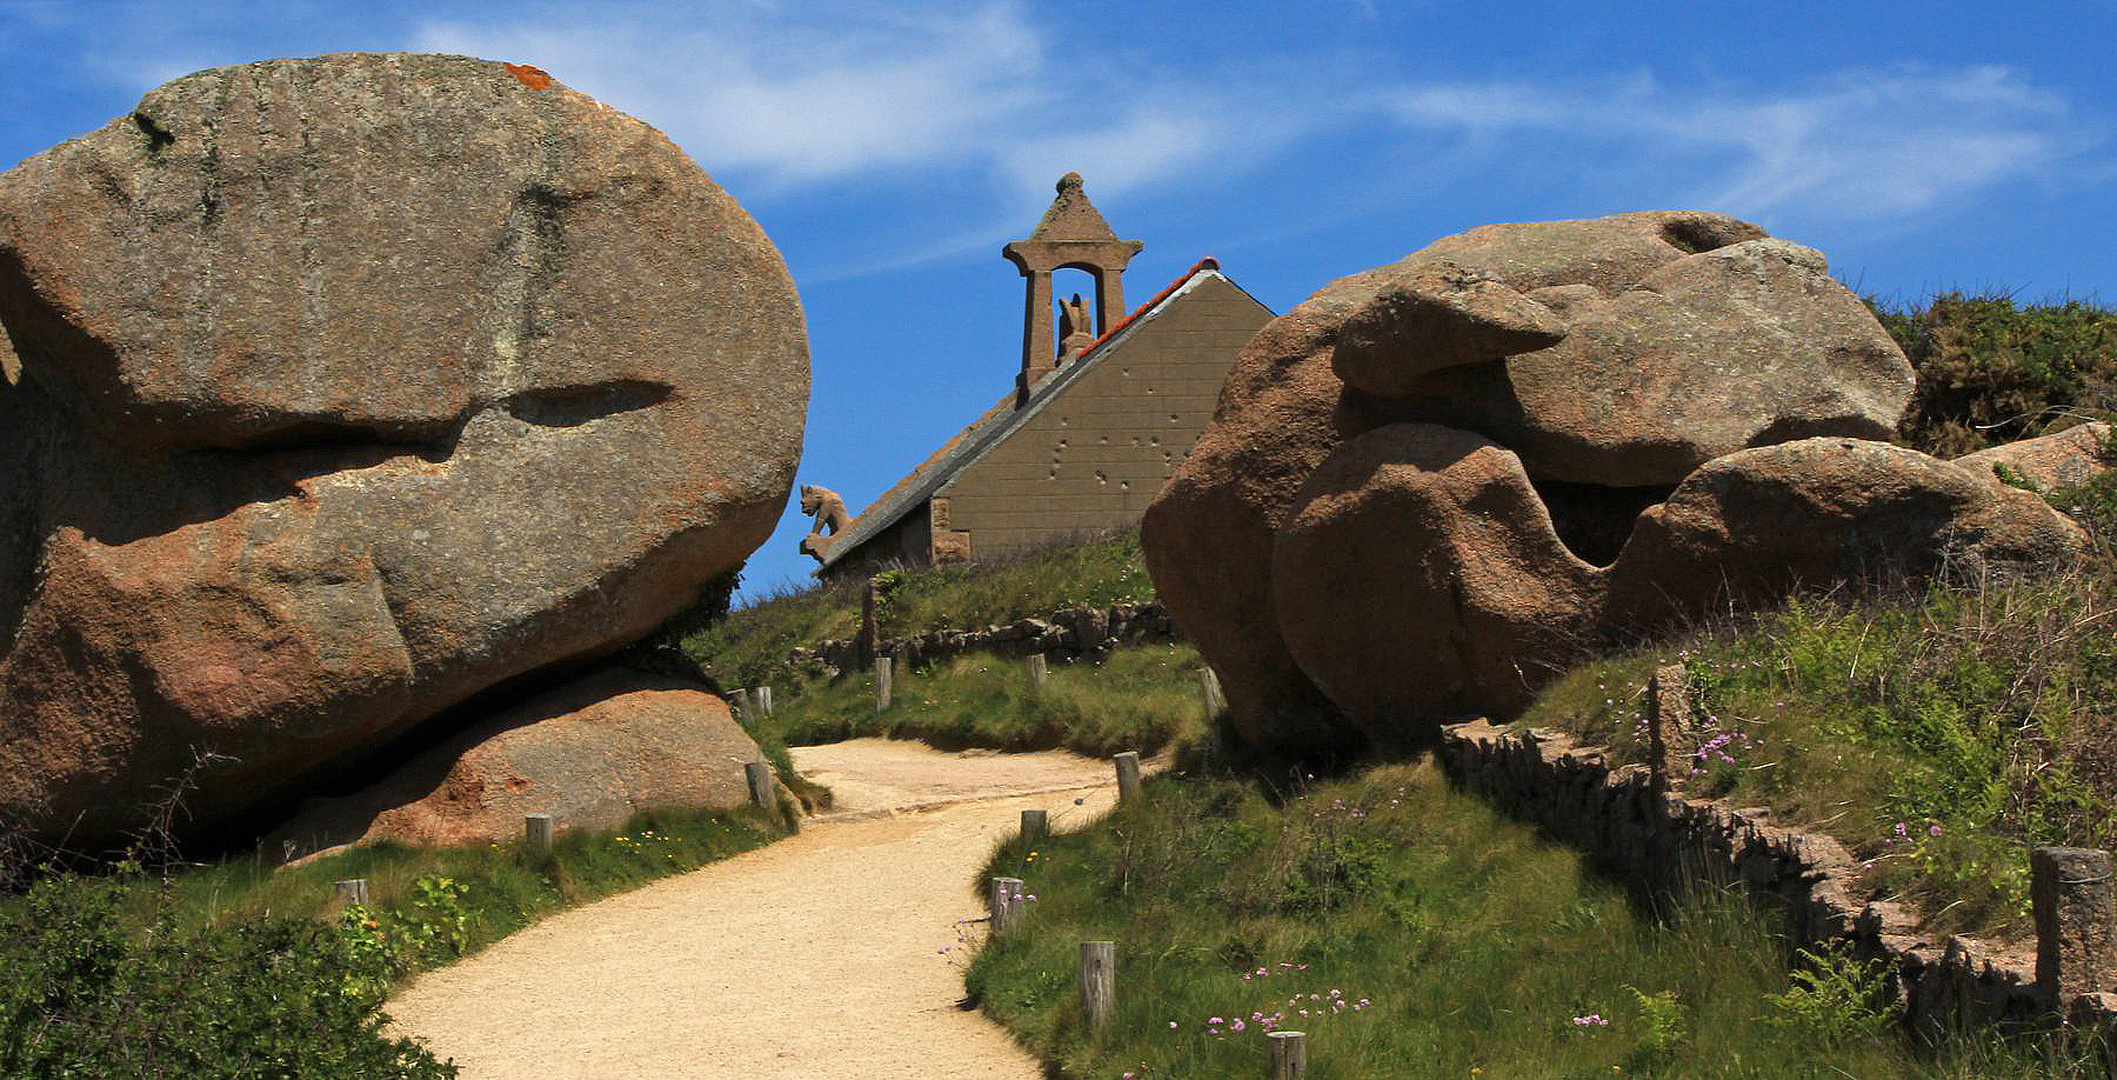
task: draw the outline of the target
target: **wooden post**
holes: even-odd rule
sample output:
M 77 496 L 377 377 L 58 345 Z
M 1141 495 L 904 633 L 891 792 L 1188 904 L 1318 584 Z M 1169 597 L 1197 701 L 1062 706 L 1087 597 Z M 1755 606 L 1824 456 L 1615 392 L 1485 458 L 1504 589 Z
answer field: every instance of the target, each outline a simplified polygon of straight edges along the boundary
M 2031 852 L 2031 902 L 2037 937 L 2037 989 L 2053 1008 L 2064 1014 L 2077 996 L 2109 990 L 2117 948 L 2113 919 L 2112 859 L 2108 852 L 2088 848 L 2038 847 Z
M 772 687 L 768 685 L 760 685 L 752 690 L 757 705 L 763 716 L 770 717 L 773 712 Z
M 1127 751 L 1115 755 L 1114 759 L 1120 802 L 1129 802 L 1139 795 L 1141 780 L 1139 754 L 1135 751 Z
M 335 893 L 348 904 L 367 905 L 369 901 L 369 880 L 364 878 L 335 881 L 334 885 Z
M 1020 814 L 1020 837 L 1026 841 L 1034 841 L 1048 834 L 1048 812 L 1043 809 L 1023 809 Z
M 994 877 L 990 879 L 988 900 L 991 913 L 991 934 L 995 937 L 1005 936 L 1018 924 L 1023 911 L 1023 882 L 1019 879 L 1004 877 Z
M 1082 1009 L 1092 1027 L 1099 1026 L 1108 1020 L 1114 1005 L 1115 981 L 1114 977 L 1115 957 L 1113 941 L 1085 941 L 1080 946 L 1080 997 Z
M 739 688 L 730 691 L 729 697 L 737 722 L 744 727 L 748 728 L 754 726 L 754 718 L 748 690 Z
M 554 826 L 552 815 L 545 813 L 525 814 L 525 839 L 531 852 L 548 852 L 552 849 Z
M 1033 686 L 1041 688 L 1044 684 L 1048 676 L 1048 660 L 1043 654 L 1039 653 L 1029 656 L 1028 661 L 1028 666 Z
M 1283 1030 L 1267 1033 L 1270 1042 L 1273 1080 L 1305 1080 L 1307 1065 L 1305 1043 L 1305 1033 L 1298 1031 Z
M 753 805 L 762 808 L 771 808 L 775 803 L 771 769 L 768 763 L 763 761 L 746 762 L 744 767 L 750 800 Z
M 874 662 L 876 706 L 877 711 L 885 710 L 890 707 L 892 696 L 893 658 L 889 656 L 878 656 Z
M 1206 719 L 1210 722 L 1227 710 L 1227 704 L 1217 675 L 1211 667 L 1203 667 L 1200 671 L 1201 692 Z
M 861 627 L 856 637 L 856 645 L 859 661 L 864 664 L 872 664 L 879 655 L 878 625 L 876 611 L 878 596 L 878 584 L 871 576 L 867 581 L 863 590 Z

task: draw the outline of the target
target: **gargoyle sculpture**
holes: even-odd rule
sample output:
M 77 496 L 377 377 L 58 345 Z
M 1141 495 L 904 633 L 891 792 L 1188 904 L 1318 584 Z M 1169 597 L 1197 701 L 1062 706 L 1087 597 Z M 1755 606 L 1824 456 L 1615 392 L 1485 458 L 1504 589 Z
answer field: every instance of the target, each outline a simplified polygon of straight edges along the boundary
M 803 485 L 800 489 L 800 506 L 803 513 L 816 519 L 811 532 L 800 543 L 800 551 L 814 558 L 821 564 L 833 539 L 850 525 L 851 518 L 841 497 L 831 490 L 815 485 Z

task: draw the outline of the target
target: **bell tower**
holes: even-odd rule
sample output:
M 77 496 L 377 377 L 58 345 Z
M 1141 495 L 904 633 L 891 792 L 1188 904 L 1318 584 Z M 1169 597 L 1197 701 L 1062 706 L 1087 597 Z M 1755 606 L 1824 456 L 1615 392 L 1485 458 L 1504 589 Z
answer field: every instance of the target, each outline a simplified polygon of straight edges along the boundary
M 1057 182 L 1055 199 L 1027 240 L 1009 243 L 1002 251 L 1026 279 L 1025 319 L 1022 369 L 1018 379 L 1017 408 L 1024 404 L 1038 379 L 1072 356 L 1061 354 L 1055 326 L 1052 274 L 1059 269 L 1080 269 L 1091 275 L 1094 283 L 1094 330 L 1091 339 L 1108 332 L 1113 311 L 1121 318 L 1125 313 L 1121 276 L 1130 258 L 1142 248 L 1141 242 L 1120 240 L 1085 196 L 1081 175 L 1069 172 Z M 1077 353 L 1081 335 L 1086 334 L 1084 304 L 1068 303 L 1069 343 Z

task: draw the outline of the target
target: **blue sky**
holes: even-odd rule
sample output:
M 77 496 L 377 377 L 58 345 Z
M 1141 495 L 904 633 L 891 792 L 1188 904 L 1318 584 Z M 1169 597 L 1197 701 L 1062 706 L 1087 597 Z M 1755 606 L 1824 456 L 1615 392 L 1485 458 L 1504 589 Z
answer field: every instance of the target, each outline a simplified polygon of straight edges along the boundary
M 1825 252 L 1840 277 L 1861 292 L 1916 303 L 1944 290 L 2117 300 L 2117 0 L 2011 3 L 1461 3 L 1315 0 L 1305 3 L 1128 4 L 699 2 L 622 4 L 452 3 L 119 3 L 0 0 L 0 166 L 104 124 L 157 84 L 192 70 L 260 58 L 361 50 L 459 52 L 528 64 L 665 130 L 759 219 L 786 257 L 808 313 L 814 376 L 802 480 L 836 488 L 856 511 L 1008 389 L 1019 363 L 1021 282 L 998 250 L 1034 225 L 1059 175 L 1074 169 L 1119 235 L 1146 243 L 1127 276 L 1128 296 L 1142 301 L 1206 253 L 1268 307 L 1283 311 L 1332 278 L 1393 260 L 1436 237 L 1481 224 L 1678 207 L 1728 212 Z M 805 580 L 809 561 L 794 550 L 808 523 L 791 509 L 780 530 L 750 561 L 745 591 Z

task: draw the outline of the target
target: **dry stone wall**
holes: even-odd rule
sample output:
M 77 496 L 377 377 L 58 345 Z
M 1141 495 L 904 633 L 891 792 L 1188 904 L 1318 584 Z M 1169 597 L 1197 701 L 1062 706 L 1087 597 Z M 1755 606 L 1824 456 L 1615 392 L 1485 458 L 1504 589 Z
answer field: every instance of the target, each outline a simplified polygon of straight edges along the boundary
M 893 656 L 900 662 L 919 668 L 979 651 L 1013 659 L 1039 655 L 1056 664 L 1102 658 L 1119 645 L 1168 644 L 1182 639 L 1181 633 L 1160 603 L 1118 604 L 1104 610 L 1086 606 L 1054 613 L 1044 618 L 1025 617 L 1012 622 L 971 629 L 945 629 L 880 641 L 876 654 Z M 863 668 L 858 639 L 832 639 L 792 651 L 789 662 L 798 667 L 820 667 L 837 674 Z
M 2065 1012 L 2072 1023 L 2106 1029 L 2117 1025 L 2117 996 L 2106 992 L 2107 972 L 2079 984 L 2061 975 L 2040 982 L 2035 953 L 1953 936 L 1939 940 L 1920 932 L 1914 913 L 1895 903 L 1862 900 L 1851 888 L 1857 860 L 1829 836 L 1773 825 L 1764 810 L 1735 808 L 1665 790 L 1646 765 L 1612 765 L 1601 748 L 1579 746 L 1561 734 L 1538 730 L 1514 734 L 1481 720 L 1444 728 L 1436 755 L 1452 781 L 1599 859 L 1621 876 L 1662 890 L 1697 881 L 1744 886 L 1785 903 L 1792 933 L 1803 943 L 1848 940 L 1859 956 L 1888 963 L 1907 1026 L 1929 1035 L 1994 1023 L 2025 1025 Z

